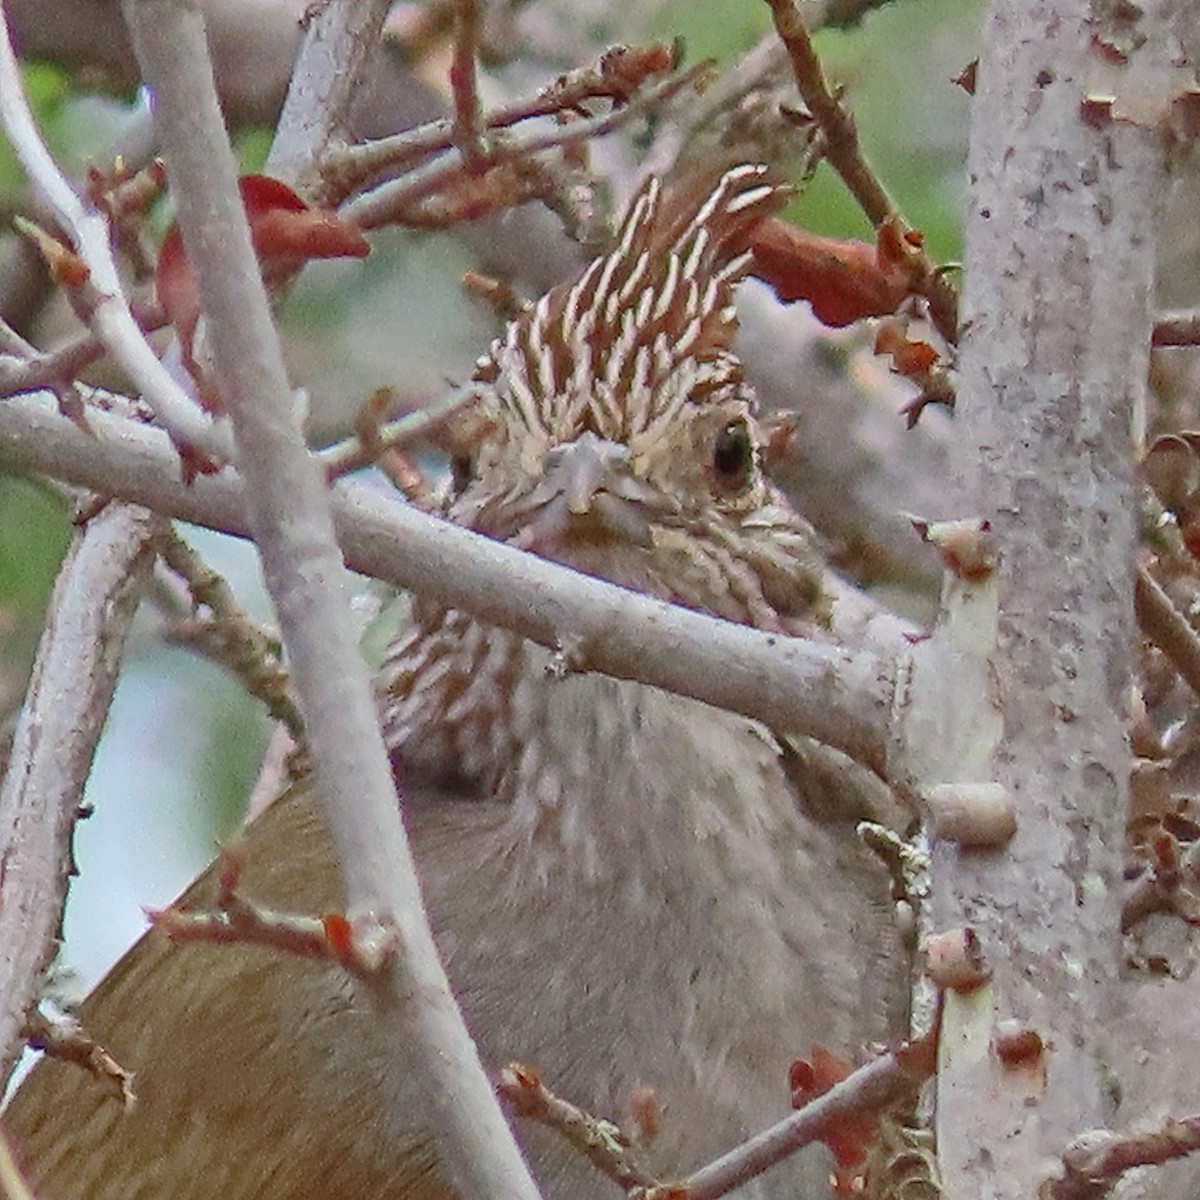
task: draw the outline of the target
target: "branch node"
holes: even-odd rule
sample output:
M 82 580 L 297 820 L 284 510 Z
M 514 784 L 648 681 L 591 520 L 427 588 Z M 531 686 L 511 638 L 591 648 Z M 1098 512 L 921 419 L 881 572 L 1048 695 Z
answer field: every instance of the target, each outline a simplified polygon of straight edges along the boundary
M 997 781 L 947 783 L 933 786 L 923 791 L 923 800 L 930 819 L 934 837 L 963 847 L 977 849 L 1001 847 L 1011 840 L 1017 829 L 1016 807 L 1009 789 Z

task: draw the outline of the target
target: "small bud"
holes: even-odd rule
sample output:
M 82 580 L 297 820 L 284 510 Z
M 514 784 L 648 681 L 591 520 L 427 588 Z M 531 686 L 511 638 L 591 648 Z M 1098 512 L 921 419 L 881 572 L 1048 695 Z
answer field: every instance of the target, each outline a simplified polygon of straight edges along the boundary
M 991 1050 L 1003 1070 L 1006 1089 L 1014 1090 L 1026 1105 L 1035 1105 L 1045 1092 L 1047 1069 L 1045 1042 L 1037 1032 L 1016 1020 L 1007 1020 L 997 1023 L 991 1042 Z
M 642 1085 L 634 1088 L 628 1099 L 626 1107 L 627 1117 L 625 1125 L 632 1143 L 639 1146 L 646 1146 L 653 1142 L 662 1131 L 664 1116 L 663 1105 L 653 1087 Z
M 1018 1021 L 1006 1020 L 998 1023 L 992 1037 L 992 1049 L 1001 1063 L 1010 1068 L 1026 1068 L 1038 1065 L 1041 1061 L 1045 1049 L 1044 1044 L 1039 1034 Z
M 977 518 L 940 522 L 930 522 L 922 518 L 908 514 L 912 525 L 924 542 L 934 546 L 946 567 L 958 577 L 972 583 L 980 583 L 989 577 L 996 568 L 997 558 L 995 542 L 989 520 Z
M 350 943 L 351 957 L 347 965 L 366 974 L 376 974 L 387 968 L 394 959 L 400 948 L 400 933 L 392 918 L 371 911 L 347 913 L 350 930 Z
M 977 934 L 969 926 L 928 936 L 923 942 L 921 948 L 924 961 L 924 974 L 938 987 L 959 992 L 969 992 L 986 983 L 990 976 Z
M 946 783 L 929 788 L 923 795 L 935 838 L 974 848 L 999 847 L 1008 842 L 1016 832 L 1017 822 L 1015 807 L 1010 792 L 1004 785 L 991 781 L 975 783 Z

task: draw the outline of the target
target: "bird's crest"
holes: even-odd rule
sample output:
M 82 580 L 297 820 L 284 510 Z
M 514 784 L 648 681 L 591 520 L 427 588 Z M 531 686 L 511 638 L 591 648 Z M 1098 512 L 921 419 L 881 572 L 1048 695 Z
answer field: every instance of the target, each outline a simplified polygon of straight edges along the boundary
M 731 304 L 733 285 L 745 275 L 751 258 L 745 247 L 750 229 L 784 205 L 788 192 L 762 164 L 742 164 L 728 170 L 706 191 L 691 181 L 667 190 L 653 177 L 633 197 L 611 251 L 593 261 L 576 281 L 553 290 L 514 321 L 479 364 L 475 380 L 486 386 L 498 418 L 552 441 L 568 440 L 588 429 L 624 442 L 671 418 L 685 398 L 698 402 L 740 379 L 740 368 L 729 350 L 737 321 Z

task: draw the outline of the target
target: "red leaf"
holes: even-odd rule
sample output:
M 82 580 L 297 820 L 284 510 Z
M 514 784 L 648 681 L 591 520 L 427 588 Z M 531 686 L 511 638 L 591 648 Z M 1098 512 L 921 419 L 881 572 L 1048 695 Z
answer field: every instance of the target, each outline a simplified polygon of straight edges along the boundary
M 761 221 L 750 238 L 754 259 L 751 272 L 772 286 L 781 301 L 808 300 L 818 318 L 829 326 L 844 326 L 863 318 L 893 313 L 909 293 L 909 274 L 894 249 L 895 235 L 885 244 L 883 230 L 879 247 L 853 239 L 841 240 L 825 238 L 777 219 Z
M 877 332 L 874 347 L 875 354 L 888 355 L 892 358 L 892 368 L 897 374 L 920 381 L 924 380 L 930 371 L 940 360 L 940 355 L 931 344 L 922 340 L 910 340 L 907 336 L 905 321 L 897 319 L 881 321 Z
M 310 208 L 289 186 L 265 176 L 249 176 L 239 180 L 239 188 L 250 225 L 252 241 L 267 283 L 275 285 L 310 259 L 336 257 L 364 257 L 370 248 L 360 229 L 330 210 Z M 200 313 L 199 291 L 177 222 L 172 224 L 164 239 L 156 268 L 156 293 L 162 309 L 178 334 L 189 369 L 194 367 L 192 349 Z
M 359 228 L 328 209 L 312 209 L 285 184 L 265 176 L 248 176 L 238 182 L 250 225 L 254 248 L 265 271 L 282 266 L 296 269 L 309 259 L 337 257 L 365 257 L 370 247 Z
M 831 1123 L 820 1136 L 833 1154 L 838 1166 L 835 1176 L 835 1191 L 841 1196 L 855 1192 L 858 1169 L 866 1158 L 868 1149 L 878 1130 L 878 1117 L 870 1112 L 844 1116 Z M 798 1060 L 792 1064 L 789 1073 L 793 1107 L 799 1109 L 829 1090 L 852 1073 L 853 1065 L 822 1047 L 812 1047 L 810 1061 Z

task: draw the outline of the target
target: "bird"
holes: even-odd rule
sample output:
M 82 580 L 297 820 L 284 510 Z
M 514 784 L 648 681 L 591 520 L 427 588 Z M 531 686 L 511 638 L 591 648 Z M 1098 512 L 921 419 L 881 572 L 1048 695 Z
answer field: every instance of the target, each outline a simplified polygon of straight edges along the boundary
M 788 1065 L 816 1045 L 848 1058 L 903 1033 L 906 961 L 885 871 L 838 805 L 815 804 L 786 737 L 756 721 L 637 682 L 572 668 L 563 655 L 418 596 L 379 673 L 379 715 L 402 784 L 404 813 L 437 943 L 486 1066 L 525 1062 L 558 1094 L 598 1116 L 620 1120 L 648 1096 L 661 1116 L 636 1149 L 656 1178 L 677 1180 L 789 1112 Z M 632 198 L 606 252 L 518 314 L 475 366 L 468 449 L 455 457 L 447 519 L 620 586 L 784 636 L 823 636 L 828 614 L 817 535 L 765 476 L 756 397 L 734 348 L 736 287 L 749 270 L 749 232 L 785 204 L 788 191 L 764 164 L 736 163 L 705 184 L 648 179 Z M 408 1061 L 400 1025 L 362 999 L 368 984 L 345 969 L 256 946 L 173 943 L 151 931 L 102 982 L 79 1014 L 86 1029 L 135 1075 L 138 1103 L 127 1113 L 104 1086 L 66 1063 L 40 1063 L 2 1118 L 41 1200 L 450 1200 L 459 1196 L 440 1161 L 421 1080 Z M 314 784 L 302 779 L 265 810 L 245 833 L 240 888 L 251 901 L 293 912 L 333 912 L 344 902 L 334 852 Z M 552 1132 L 521 1121 L 515 1130 L 547 1200 L 619 1194 L 619 1189 Z M 815 1145 L 745 1185 L 737 1194 L 755 1200 L 830 1196 L 830 1155 Z M 217 890 L 212 869 L 178 901 L 183 909 L 212 906 Z

